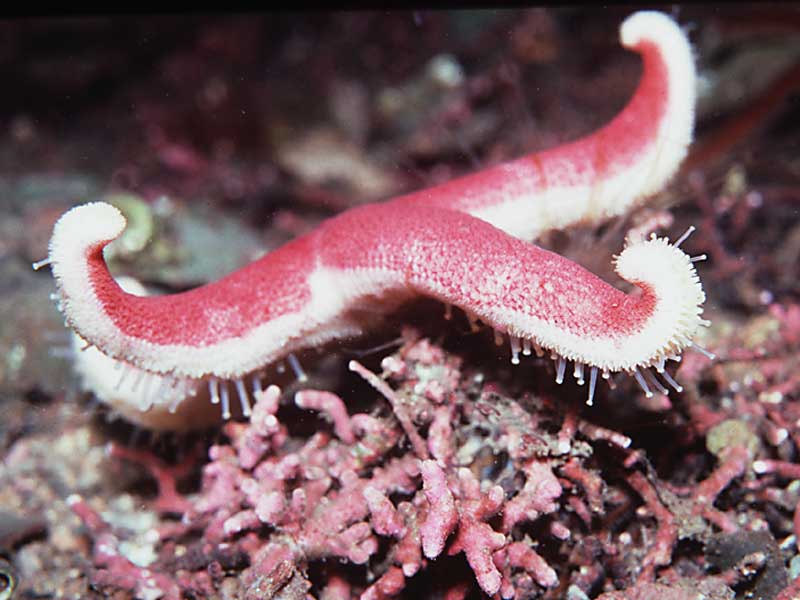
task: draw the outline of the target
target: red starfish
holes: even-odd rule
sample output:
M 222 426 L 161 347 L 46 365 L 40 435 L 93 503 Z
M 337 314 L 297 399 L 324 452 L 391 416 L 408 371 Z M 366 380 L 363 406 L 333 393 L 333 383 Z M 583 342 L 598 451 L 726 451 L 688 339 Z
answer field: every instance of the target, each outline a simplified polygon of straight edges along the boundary
M 691 48 L 681 29 L 668 16 L 642 11 L 625 20 L 620 30 L 622 44 L 642 55 L 644 69 L 637 91 L 622 112 L 603 128 L 576 142 L 535 154 L 381 204 L 353 209 L 217 282 L 184 293 L 146 298 L 126 293 L 112 278 L 103 259 L 103 247 L 120 235 L 127 223 L 116 208 L 99 202 L 70 209 L 55 226 L 49 255 L 67 325 L 106 355 L 151 375 L 177 393 L 149 395 L 143 407 L 162 412 L 176 409 L 185 395 L 207 380 L 212 401 L 221 402 L 224 416 L 230 416 L 229 380 L 235 385 L 244 413 L 249 414 L 248 376 L 260 390 L 259 371 L 269 364 L 303 348 L 363 332 L 382 314 L 415 295 L 426 295 L 457 306 L 510 339 L 513 363 L 532 351 L 549 353 L 557 362 L 557 381 L 563 380 L 567 360 L 574 360 L 577 380 L 589 379 L 589 401 L 593 398 L 598 372 L 628 371 L 650 393 L 644 374 L 660 389 L 665 389 L 648 369 L 653 366 L 673 383 L 664 370 L 665 359 L 677 359 L 704 322 L 700 315 L 705 297 L 690 257 L 665 238 L 632 239 L 616 260 L 616 271 L 640 290 L 626 295 L 570 261 L 517 238 L 532 239 L 546 230 L 597 221 L 622 213 L 662 187 L 680 165 L 692 136 L 695 77 Z

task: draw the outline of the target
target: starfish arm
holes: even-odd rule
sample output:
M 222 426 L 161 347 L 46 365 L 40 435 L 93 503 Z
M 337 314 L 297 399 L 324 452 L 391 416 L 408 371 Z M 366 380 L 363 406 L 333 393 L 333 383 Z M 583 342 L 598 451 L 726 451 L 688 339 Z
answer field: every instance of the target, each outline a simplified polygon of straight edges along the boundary
M 642 74 L 636 91 L 622 111 L 607 125 L 579 140 L 495 166 L 403 197 L 395 201 L 460 210 L 480 218 L 521 239 L 533 240 L 545 231 L 565 228 L 577 224 L 593 224 L 623 214 L 661 189 L 676 172 L 686 155 L 693 132 L 696 78 L 691 46 L 679 26 L 667 16 L 656 12 L 638 12 L 626 19 L 620 27 L 621 42 L 626 47 L 639 53 L 643 63 Z

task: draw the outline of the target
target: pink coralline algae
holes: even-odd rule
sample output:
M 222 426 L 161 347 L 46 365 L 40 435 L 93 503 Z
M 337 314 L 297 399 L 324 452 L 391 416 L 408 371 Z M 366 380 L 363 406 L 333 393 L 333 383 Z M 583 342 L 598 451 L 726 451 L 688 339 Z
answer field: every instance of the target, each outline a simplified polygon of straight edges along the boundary
M 212 462 L 205 468 L 204 493 L 187 519 L 206 522 L 205 536 L 220 543 L 270 528 L 269 540 L 253 551 L 245 583 L 251 590 L 288 584 L 298 573 L 302 578 L 310 563 L 331 558 L 356 565 L 368 565 L 375 581 L 358 591 L 367 599 L 397 595 L 413 577 L 442 555 L 464 554 L 479 587 L 487 594 L 515 597 L 517 580 L 524 579 L 526 585 L 555 586 L 558 574 L 513 529 L 518 524 L 555 510 L 562 489 L 546 458 L 521 457 L 520 470 L 528 479 L 518 493 L 508 495 L 501 486 L 481 480 L 469 467 L 456 465 L 459 437 L 451 424 L 466 400 L 465 390 L 459 389 L 458 364 L 426 340 L 412 340 L 385 364 L 404 364 L 401 390 L 392 390 L 382 378 L 380 387 L 393 396 L 389 403 L 395 414 L 347 414 L 344 402 L 330 392 L 307 390 L 297 393 L 294 403 L 301 408 L 317 410 L 331 420 L 331 432 L 320 431 L 298 446 L 275 417 L 279 392 L 274 386 L 259 395 L 250 424 L 226 424 L 232 445 L 212 447 Z M 408 448 L 401 435 L 409 427 L 421 429 L 428 425 L 427 441 L 417 432 L 424 449 Z M 495 527 L 493 519 L 505 509 L 509 512 Z M 437 377 L 426 380 L 433 366 Z M 405 453 L 391 456 L 405 446 Z M 402 419 L 396 412 L 402 404 Z
M 491 596 L 501 590 L 501 585 L 505 582 L 501 595 L 506 598 L 513 597 L 515 592 L 510 575 L 510 567 L 523 568 L 539 585 L 547 587 L 554 586 L 558 581 L 557 575 L 537 553 L 527 544 L 516 542 L 508 543 L 506 534 L 494 530 L 486 521 L 500 511 L 505 501 L 505 493 L 502 487 L 495 485 L 482 494 L 479 482 L 468 468 L 461 468 L 456 471 L 454 484 L 449 484 L 444 470 L 434 461 L 425 461 L 422 466 L 425 494 L 429 504 L 428 516 L 421 529 L 423 547 L 426 557 L 435 558 L 440 554 L 450 534 L 457 529 L 456 535 L 449 547 L 448 553 L 453 554 L 463 551 L 481 589 Z M 560 495 L 561 489 L 551 471 L 545 469 L 544 478 L 552 481 L 551 486 L 541 485 L 534 499 L 532 494 L 519 495 L 518 506 L 532 499 L 535 504 L 540 497 L 555 509 L 551 499 Z M 536 509 L 530 507 L 531 516 L 537 515 Z M 499 568 L 506 572 L 505 579 Z
M 545 410 L 530 415 L 519 404 L 463 375 L 461 361 L 408 329 L 401 350 L 384 360 L 384 375 L 373 375 L 393 398 L 391 402 L 377 394 L 378 407 L 367 413 L 347 414 L 346 403 L 330 392 L 305 390 L 295 395 L 294 406 L 321 415 L 319 431 L 304 439 L 291 435 L 278 412 L 291 409 L 275 385 L 258 394 L 250 423 L 228 422 L 223 429 L 229 441 L 211 446 L 199 493 L 184 500 L 190 505 L 180 522 L 161 528 L 161 559 L 148 570 L 162 597 L 175 598 L 190 591 L 203 594 L 220 581 L 207 575 L 220 572 L 218 555 L 246 557 L 247 568 L 237 576 L 243 598 L 255 598 L 322 590 L 322 597 L 388 598 L 399 595 L 412 581 L 438 578 L 449 560 L 468 565 L 473 576 L 444 576 L 434 586 L 449 597 L 462 597 L 475 586 L 487 594 L 505 598 L 522 597 L 559 585 L 559 575 L 538 551 L 526 525 L 554 516 L 563 507 L 564 481 L 575 474 L 559 474 L 572 457 L 586 454 L 585 442 L 558 443 L 559 432 L 544 434 L 539 427 L 557 417 Z M 110 559 L 109 528 L 77 502 L 74 507 L 106 552 L 96 564 L 96 584 L 140 591 L 134 576 L 141 569 L 121 558 Z M 162 492 L 170 496 L 153 501 L 166 513 L 182 506 L 167 468 L 145 452 L 116 450 L 118 458 L 143 463 L 156 477 Z M 570 523 L 548 524 L 552 542 L 569 538 Z M 184 557 L 168 556 L 178 545 L 190 547 L 194 562 Z M 410 443 L 404 427 L 413 427 L 424 449 Z M 394 410 L 405 411 L 401 420 Z
M 122 552 L 126 539 L 79 497 L 70 501 L 95 542 L 93 584 L 102 591 L 128 590 L 136 597 L 177 599 L 227 593 L 240 598 L 465 598 L 477 592 L 496 598 L 649 598 L 655 595 L 683 600 L 701 593 L 731 599 L 736 585 L 760 591 L 763 598 L 791 597 L 791 586 L 780 550 L 764 519 L 747 504 L 760 499 L 794 510 L 795 492 L 779 487 L 780 478 L 798 478 L 797 466 L 765 451 L 753 431 L 763 430 L 771 415 L 742 395 L 735 410 L 693 407 L 692 429 L 702 433 L 711 462 L 705 475 L 685 486 L 659 476 L 651 463 L 658 450 L 646 450 L 620 432 L 583 419 L 580 402 L 521 391 L 512 378 L 487 379 L 484 372 L 407 328 L 400 349 L 378 362 L 350 364 L 368 383 L 359 394 L 372 394 L 372 401 L 355 413 L 353 398 L 310 389 L 286 396 L 274 385 L 258 393 L 249 423 L 227 422 L 223 438 L 211 447 L 198 492 L 182 496 L 174 479 L 186 475 L 186 465 L 169 466 L 145 451 L 111 447 L 111 455 L 146 466 L 161 490 L 150 506 L 165 516 L 156 530 L 158 558 L 147 566 L 135 564 Z M 703 549 L 690 561 L 675 550 L 686 540 L 700 542 Z M 790 517 L 779 524 L 786 531 L 798 530 Z M 631 405 L 624 389 L 619 389 L 621 407 Z M 754 515 L 746 523 L 737 514 Z

